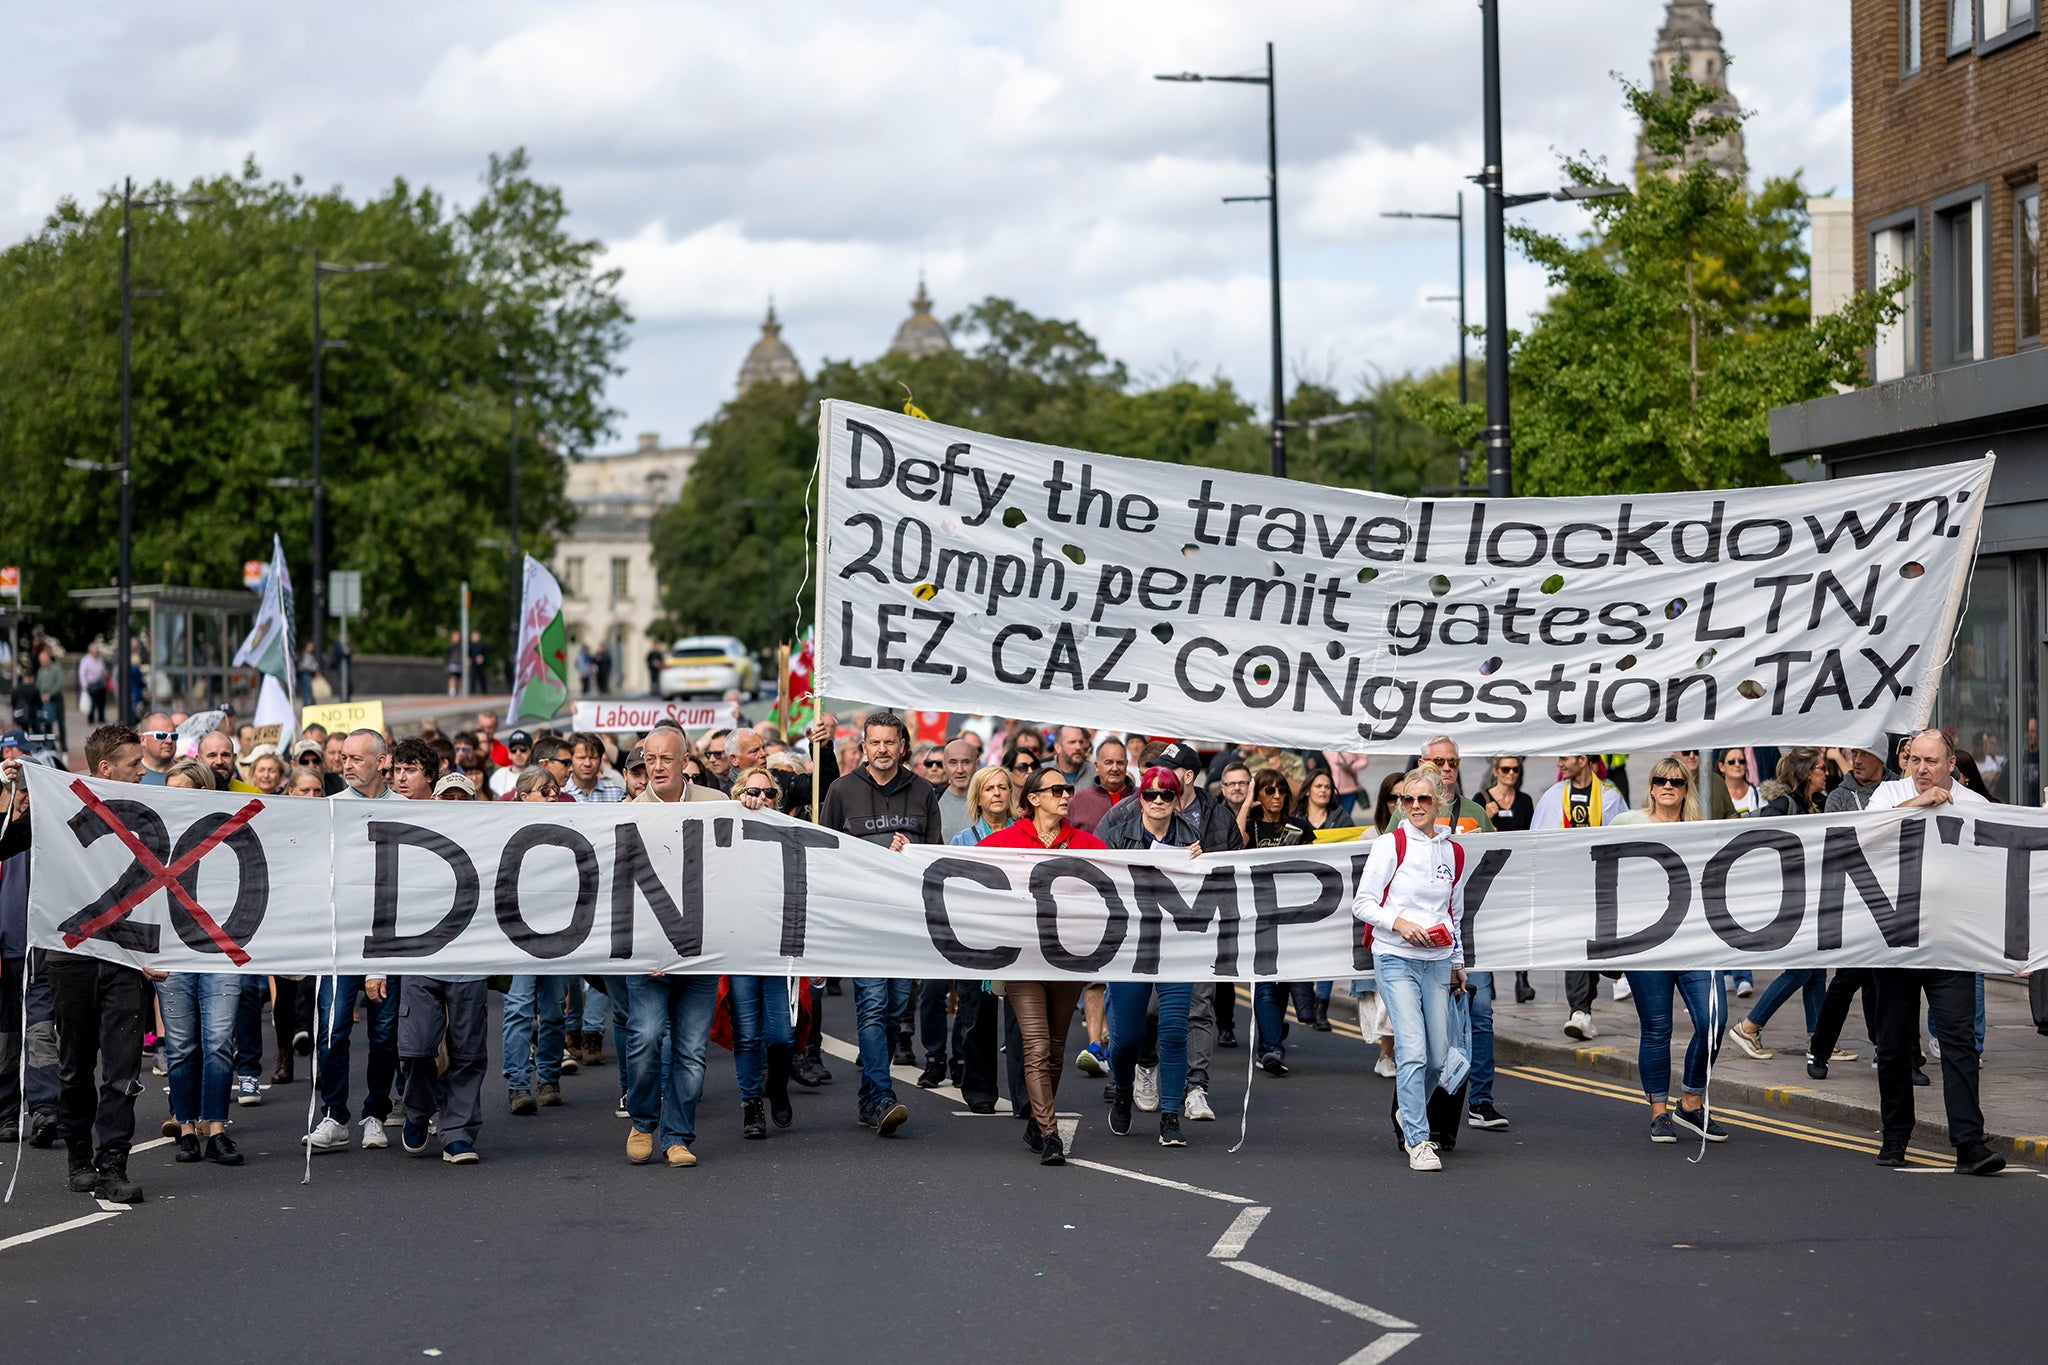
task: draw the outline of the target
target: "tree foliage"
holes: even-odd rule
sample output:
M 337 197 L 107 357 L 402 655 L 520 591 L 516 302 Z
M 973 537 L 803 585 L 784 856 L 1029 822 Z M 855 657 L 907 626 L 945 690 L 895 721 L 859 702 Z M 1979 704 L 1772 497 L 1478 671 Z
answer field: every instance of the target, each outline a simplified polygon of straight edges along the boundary
M 490 159 L 478 201 L 463 211 L 401 180 L 364 203 L 264 177 L 252 161 L 238 174 L 138 189 L 137 198 L 205 197 L 197 206 L 134 211 L 133 450 L 134 581 L 220 587 L 238 583 L 243 560 L 267 559 L 272 531 L 280 533 L 299 583 L 301 630 L 310 625 L 311 501 L 306 489 L 271 484 L 310 476 L 313 261 L 385 263 L 378 273 L 330 275 L 322 282 L 322 328 L 331 345 L 324 364 L 322 438 L 329 567 L 362 571 L 365 615 L 351 626 L 360 650 L 429 651 L 457 614 L 458 582 L 468 578 L 482 603 L 504 601 L 508 590 L 507 510 L 509 439 L 515 375 L 520 383 L 520 530 L 525 550 L 543 556 L 568 518 L 564 457 L 598 441 L 614 416 L 602 398 L 631 321 L 594 243 L 569 234 L 561 193 L 533 178 L 523 151 Z M 63 201 L 38 232 L 0 255 L 0 470 L 6 471 L 10 515 L 0 527 L 0 560 L 22 564 L 30 598 L 53 611 L 58 630 L 80 635 L 109 628 L 105 615 L 68 611 L 67 590 L 113 583 L 117 560 L 117 483 L 111 474 L 66 468 L 65 459 L 114 462 L 119 438 L 121 195 L 112 190 L 91 208 Z
M 1728 134 L 1740 119 L 1710 110 L 1720 91 L 1676 72 L 1669 95 L 1624 83 L 1628 105 L 1643 127 L 1648 155 L 1630 196 L 1592 201 L 1595 230 L 1576 244 L 1530 228 L 1511 228 L 1511 236 L 1528 257 L 1543 266 L 1555 292 L 1527 332 L 1513 339 L 1510 398 L 1517 492 L 1535 495 L 1677 490 L 1782 483 L 1784 474 L 1769 452 L 1769 409 L 1821 396 L 1861 378 L 1864 353 L 1897 306 L 1867 291 L 1816 324 L 1811 320 L 1804 187 L 1798 175 L 1768 179 L 1752 194 L 1740 180 L 1689 153 Z M 1414 405 L 1418 415 L 1442 433 L 1469 443 L 1484 428 L 1484 408 L 1422 396 Z M 1563 160 L 1563 173 L 1573 183 L 1603 183 L 1609 178 L 1603 162 L 1585 155 Z

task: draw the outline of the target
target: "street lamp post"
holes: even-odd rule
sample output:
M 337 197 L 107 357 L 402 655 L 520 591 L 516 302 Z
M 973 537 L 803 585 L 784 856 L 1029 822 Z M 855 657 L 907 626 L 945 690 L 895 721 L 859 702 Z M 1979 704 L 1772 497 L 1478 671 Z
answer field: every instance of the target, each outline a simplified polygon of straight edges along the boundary
M 324 275 L 370 273 L 388 268 L 385 262 L 334 263 L 321 261 L 316 254 L 314 260 L 312 314 L 313 336 L 313 361 L 311 415 L 311 450 L 313 625 L 312 637 L 316 657 L 324 656 L 326 604 L 324 482 L 322 468 L 322 406 L 325 351 L 329 345 L 342 346 L 345 342 L 327 342 L 323 335 L 321 321 L 321 282 Z
M 1458 289 L 1455 297 L 1458 307 L 1459 398 L 1461 406 L 1468 401 L 1466 247 L 1462 190 L 1458 195 L 1456 213 L 1395 211 L 1382 212 L 1381 217 L 1400 219 L 1421 219 L 1454 222 L 1457 226 L 1458 250 Z M 1428 296 L 1427 301 L 1450 301 L 1450 296 Z
M 511 393 L 510 438 L 508 468 L 508 515 L 510 558 L 509 590 L 511 631 L 507 659 L 508 673 L 513 689 L 517 686 L 518 648 L 521 624 L 520 615 L 523 604 L 523 559 L 519 522 L 519 399 L 521 387 L 533 383 L 533 376 L 511 372 L 506 376 Z
M 1179 82 L 1216 82 L 1261 85 L 1266 88 L 1268 123 L 1268 193 L 1255 196 L 1226 196 L 1224 202 L 1264 202 L 1268 204 L 1271 331 L 1271 389 L 1272 418 L 1270 430 L 1273 476 L 1286 478 L 1286 453 L 1279 218 L 1278 213 L 1277 130 L 1276 90 L 1273 45 L 1267 42 L 1265 74 L 1206 75 L 1189 72 L 1156 75 L 1157 80 Z

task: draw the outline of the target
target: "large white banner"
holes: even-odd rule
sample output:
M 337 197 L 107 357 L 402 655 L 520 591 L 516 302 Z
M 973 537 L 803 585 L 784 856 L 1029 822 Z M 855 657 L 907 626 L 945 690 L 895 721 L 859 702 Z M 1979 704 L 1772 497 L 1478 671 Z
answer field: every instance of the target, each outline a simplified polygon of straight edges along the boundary
M 918 846 L 900 853 L 732 803 L 575 805 L 323 800 L 201 793 L 97 782 L 25 764 L 34 810 L 30 941 L 158 970 L 300 973 L 584 973 L 665 971 L 915 978 L 1324 980 L 1354 976 L 1369 966 L 1350 910 L 1369 844 L 1329 844 L 1192 858 L 1178 850 L 1070 855 Z M 2048 848 L 2048 811 L 1971 805 L 1916 811 L 1481 836 L 1466 838 L 1464 943 L 1471 964 L 1487 969 L 1918 966 L 1993 971 L 2048 968 L 2048 890 L 2035 891 L 2033 855 Z
M 900 706 L 1034 716 L 1087 725 L 1305 747 L 1415 752 L 1427 736 L 1446 731 L 1474 752 L 1599 752 L 1743 742 L 1869 744 L 1925 724 L 1974 553 L 1992 461 L 1784 487 L 1681 494 L 1547 499 L 1408 499 L 1010 441 L 845 402 L 826 402 L 821 420 L 820 691 Z

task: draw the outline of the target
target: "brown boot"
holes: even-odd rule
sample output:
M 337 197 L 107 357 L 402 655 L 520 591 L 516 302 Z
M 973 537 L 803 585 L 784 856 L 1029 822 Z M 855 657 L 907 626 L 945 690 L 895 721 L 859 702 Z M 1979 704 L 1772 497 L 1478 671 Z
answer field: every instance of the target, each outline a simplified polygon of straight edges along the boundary
M 592 1030 L 583 1032 L 583 1060 L 586 1065 L 594 1067 L 605 1065 L 603 1050 L 604 1033 L 600 1030 Z

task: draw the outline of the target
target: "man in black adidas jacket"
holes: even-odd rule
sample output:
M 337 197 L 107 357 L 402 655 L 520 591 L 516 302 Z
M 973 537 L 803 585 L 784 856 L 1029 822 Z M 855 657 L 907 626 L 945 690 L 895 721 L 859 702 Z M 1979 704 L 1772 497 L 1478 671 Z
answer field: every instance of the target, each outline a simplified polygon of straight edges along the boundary
M 875 712 L 865 719 L 862 742 L 863 765 L 840 777 L 825 792 L 819 824 L 897 851 L 912 843 L 943 844 L 938 787 L 902 767 L 909 746 L 906 722 L 891 712 Z M 854 979 L 861 1073 L 858 1120 L 887 1137 L 908 1118 L 908 1109 L 897 1100 L 889 1071 L 893 1055 L 892 1037 L 891 980 L 884 978 Z

